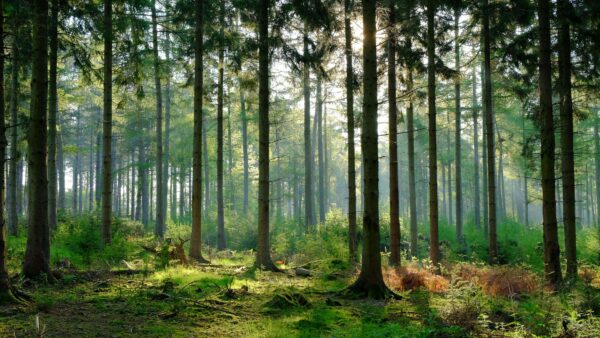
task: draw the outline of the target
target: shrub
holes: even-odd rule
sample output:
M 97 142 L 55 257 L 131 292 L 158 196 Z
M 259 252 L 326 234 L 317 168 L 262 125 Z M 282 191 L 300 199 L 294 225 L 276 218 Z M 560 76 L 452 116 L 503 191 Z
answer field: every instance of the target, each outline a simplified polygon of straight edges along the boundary
M 522 295 L 532 293 L 540 284 L 539 279 L 532 273 L 520 267 L 495 267 L 491 268 L 486 268 L 482 273 L 480 280 L 480 285 L 485 293 L 492 296 L 502 296 L 512 298 L 518 297 Z
M 428 270 L 411 266 L 399 268 L 401 270 L 390 269 L 386 270 L 384 276 L 389 287 L 395 290 L 402 291 L 426 289 L 431 292 L 439 293 L 447 290 L 450 282 L 442 276 L 434 274 Z

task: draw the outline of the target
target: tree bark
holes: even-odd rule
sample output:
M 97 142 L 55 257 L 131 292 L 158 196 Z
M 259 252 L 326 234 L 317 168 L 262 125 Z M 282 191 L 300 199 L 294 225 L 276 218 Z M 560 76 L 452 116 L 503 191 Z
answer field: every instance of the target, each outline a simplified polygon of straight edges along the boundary
M 151 10 L 152 22 L 152 35 L 153 45 L 154 67 L 154 75 L 156 102 L 156 173 L 157 179 L 156 218 L 154 233 L 156 237 L 163 239 L 165 230 L 165 214 L 164 201 L 165 187 L 163 175 L 163 137 L 162 133 L 163 125 L 163 108 L 159 53 L 157 21 L 156 4 L 156 0 L 152 0 Z
M 390 250 L 389 265 L 395 267 L 399 267 L 401 262 L 400 251 L 399 193 L 398 178 L 398 155 L 397 132 L 397 118 L 396 92 L 397 88 L 396 83 L 396 50 L 397 46 L 396 35 L 396 10 L 394 1 L 389 1 L 388 26 L 387 30 L 388 75 L 388 124 L 389 128 L 388 132 L 389 154 L 390 208 Z
M 7 209 L 8 217 L 8 228 L 10 235 L 16 236 L 18 231 L 18 194 L 17 189 L 19 176 L 17 170 L 21 155 L 18 149 L 18 109 L 20 57 L 19 39 L 18 34 L 19 28 L 16 23 L 13 27 L 15 36 L 13 36 L 12 53 L 10 95 L 10 122 L 12 126 L 11 132 L 10 153 L 7 199 L 8 205 Z M 3 38 L 0 41 L 4 43 Z M 1 52 L 0 55 L 5 56 Z
M 407 108 L 407 130 L 408 140 L 407 144 L 408 150 L 408 165 L 409 187 L 409 205 L 411 241 L 411 256 L 418 257 L 418 238 L 417 215 L 416 190 L 415 173 L 415 146 L 414 113 L 413 101 L 414 93 L 413 73 L 412 68 L 407 68 L 407 85 L 406 89 L 409 94 L 409 100 Z
M 223 109 L 224 66 L 224 17 L 225 13 L 224 0 L 220 0 L 219 29 L 218 73 L 218 83 L 217 106 L 217 214 L 217 250 L 224 250 L 226 246 L 224 212 L 224 191 L 223 166 L 224 158 L 223 154 L 224 140 Z
M 563 191 L 564 224 L 565 238 L 565 251 L 567 262 L 567 276 L 571 278 L 577 277 L 576 231 L 575 165 L 574 158 L 573 108 L 571 74 L 571 49 L 570 26 L 571 6 L 569 0 L 558 0 L 558 11 L 557 16 L 559 20 L 559 31 L 558 36 L 559 44 L 559 82 L 560 104 L 561 142 L 561 164 Z
M 429 208 L 430 230 L 430 258 L 435 269 L 439 271 L 440 256 L 438 223 L 439 219 L 438 210 L 437 167 L 437 141 L 436 136 L 437 132 L 436 123 L 436 89 L 435 66 L 435 42 L 434 19 L 436 10 L 434 0 L 428 0 L 427 5 L 427 55 L 428 63 L 427 67 L 428 79 L 428 123 L 429 145 Z
M 51 0 L 51 10 L 49 30 L 49 46 L 50 50 L 49 59 L 50 63 L 49 78 L 48 118 L 48 157 L 47 161 L 48 169 L 48 225 L 51 229 L 55 229 L 57 225 L 57 171 L 56 152 L 58 100 L 57 93 L 57 65 L 58 43 L 58 0 Z
M 211 193 L 210 184 L 210 173 L 208 145 L 207 136 L 208 134 L 207 129 L 207 124 L 203 116 L 202 131 L 202 146 L 203 148 L 202 155 L 204 163 L 202 167 L 204 174 L 204 180 L 203 184 L 204 190 L 204 202 L 203 209 L 205 218 L 208 218 L 208 211 L 211 206 L 211 198 L 210 191 Z
M 313 159 L 314 159 L 311 142 L 310 111 L 310 65 L 308 61 L 309 53 L 308 29 L 305 22 L 303 40 L 303 55 L 304 59 L 303 78 L 304 113 L 304 149 L 305 171 L 305 185 L 304 190 L 305 196 L 305 230 L 307 231 L 316 224 L 316 216 L 314 210 L 314 197 L 313 174 Z
M 204 263 L 208 261 L 203 258 L 201 251 L 202 241 L 202 172 L 202 152 L 203 114 L 202 110 L 203 78 L 203 38 L 204 22 L 203 18 L 204 12 L 203 6 L 205 0 L 195 0 L 195 17 L 194 52 L 195 56 L 194 77 L 194 128 L 193 151 L 193 168 L 192 191 L 192 231 L 190 243 L 189 256 L 199 262 Z M 180 203 L 184 202 L 181 199 Z
M 104 77 L 103 81 L 104 91 L 104 100 L 103 104 L 104 108 L 103 117 L 103 163 L 102 167 L 103 171 L 102 200 L 102 236 L 104 244 L 110 243 L 112 238 L 111 230 L 112 210 L 112 135 L 112 44 L 113 37 L 112 22 L 112 0 L 104 0 Z
M 558 288 L 562 278 L 560 264 L 560 255 L 556 215 L 555 178 L 554 168 L 555 162 L 555 145 L 552 100 L 552 84 L 550 22 L 550 0 L 538 0 L 539 40 L 539 81 L 540 103 L 541 131 L 541 166 L 542 184 L 544 248 L 545 278 L 548 285 L 554 288 Z
M 80 112 L 78 109 L 75 113 L 76 125 L 76 147 L 72 165 L 72 170 L 73 174 L 72 179 L 72 211 L 73 215 L 77 215 L 79 212 L 79 207 L 78 209 L 80 192 L 79 188 L 80 170 L 80 139 L 81 121 Z
M 28 233 L 23 272 L 26 278 L 35 278 L 44 273 L 51 278 L 51 273 L 49 264 L 50 256 L 50 245 L 48 219 L 47 152 L 47 117 L 48 71 L 48 2 L 44 0 L 35 0 L 32 4 L 32 68 L 31 91 L 31 108 L 28 133 L 28 174 L 29 182 Z
M 352 0 L 345 0 L 344 5 L 345 46 L 346 66 L 346 99 L 348 143 L 348 197 L 349 246 L 350 260 L 354 263 L 358 261 L 356 227 L 356 180 L 354 130 L 354 74 L 352 60 L 352 38 L 351 21 L 353 2 Z
M 7 268 L 7 235 L 5 218 L 4 213 L 4 193 L 5 171 L 0 169 L 0 304 L 5 304 L 7 300 L 12 300 L 11 285 Z M 0 107 L 3 107 L 0 110 L 0 166 L 4 169 L 6 154 L 6 132 L 4 103 L 4 61 L 5 57 L 4 52 L 4 19 L 0 15 Z M 4 5 L 3 0 L 0 0 L 0 13 L 4 13 Z M 14 62 L 12 67 L 15 67 Z M 14 78 L 14 70 L 13 75 Z
M 325 169 L 324 160 L 323 137 L 323 113 L 322 76 L 318 73 L 317 78 L 316 110 L 316 114 L 315 118 L 317 122 L 317 139 L 318 161 L 318 167 L 319 175 L 318 182 L 319 214 L 319 222 L 323 224 L 325 221 L 325 192 L 324 183 Z
M 473 200 L 474 205 L 475 223 L 476 229 L 481 229 L 481 216 L 480 203 L 481 205 L 480 196 L 480 175 L 479 170 L 480 166 L 479 161 L 479 122 L 478 115 L 479 111 L 476 88 L 477 86 L 477 81 L 476 70 L 473 68 L 472 100 L 473 126 L 473 138 L 474 150 L 473 154 L 474 164 L 474 202 Z
M 249 170 L 248 147 L 248 134 L 247 127 L 248 121 L 246 109 L 246 103 L 245 94 L 240 84 L 240 102 L 242 130 L 242 140 L 243 162 L 243 212 L 245 215 L 248 213 L 249 199 Z
M 376 44 L 376 0 L 364 0 L 362 3 L 363 23 L 364 34 L 363 39 L 363 67 L 364 71 L 363 86 L 364 97 L 363 102 L 361 143 L 364 171 L 363 179 L 364 185 L 363 193 L 365 202 L 363 210 L 363 255 L 361 271 L 357 279 L 349 290 L 363 296 L 379 299 L 389 297 L 390 291 L 384 283 L 381 268 L 381 257 L 379 249 L 380 234 L 379 219 L 378 155 L 377 124 L 377 67 Z
M 259 175 L 258 208 L 258 238 L 255 264 L 258 268 L 277 271 L 278 269 L 273 263 L 270 256 L 269 225 L 269 113 L 269 35 L 268 31 L 270 2 L 269 0 L 260 0 L 257 2 L 259 50 L 259 119 L 258 123 L 259 135 Z
M 488 226 L 490 263 L 494 264 L 498 263 L 498 253 L 496 227 L 496 194 L 495 161 L 494 126 L 494 116 L 492 102 L 491 63 L 490 42 L 489 13 L 489 7 L 488 0 L 483 0 L 483 29 L 484 51 L 484 93 L 485 127 L 487 166 L 487 190 L 488 202 Z
M 455 121 L 455 180 L 456 180 L 455 187 L 456 200 L 455 204 L 456 212 L 456 232 L 457 240 L 460 244 L 463 240 L 462 207 L 463 202 L 462 199 L 461 150 L 461 91 L 460 76 L 456 76 L 454 85 L 455 95 L 455 112 L 456 116 Z M 455 65 L 456 71 L 460 73 L 460 54 L 459 31 L 460 10 L 456 9 L 454 15 L 454 29 L 455 33 L 454 37 L 455 41 Z

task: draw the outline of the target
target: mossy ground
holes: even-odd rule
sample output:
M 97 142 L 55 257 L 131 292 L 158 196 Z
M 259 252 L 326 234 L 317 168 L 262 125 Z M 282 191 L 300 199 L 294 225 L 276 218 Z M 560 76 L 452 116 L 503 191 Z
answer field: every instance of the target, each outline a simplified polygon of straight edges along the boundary
M 330 274 L 316 272 L 313 278 L 298 277 L 290 273 L 265 272 L 237 264 L 249 257 L 242 257 L 235 261 L 229 259 L 213 261 L 213 266 L 170 267 L 163 270 L 143 270 L 131 275 L 112 271 L 66 272 L 58 282 L 50 285 L 41 283 L 30 285 L 27 291 L 32 295 L 35 301 L 28 306 L 4 307 L 0 313 L 0 337 L 30 337 L 36 335 L 35 318 L 39 316 L 40 330 L 44 329 L 44 337 L 352 337 L 424 337 L 511 336 L 552 336 L 561 330 L 549 311 L 556 311 L 554 316 L 563 311 L 563 304 L 570 303 L 559 295 L 548 296 L 545 302 L 535 296 L 514 300 L 486 297 L 471 288 L 464 293 L 459 285 L 445 293 L 433 293 L 425 290 L 402 293 L 402 300 L 375 301 L 340 297 L 339 291 L 349 284 L 354 276 L 352 272 Z M 302 294 L 310 304 L 269 307 L 269 302 L 278 294 Z M 464 312 L 471 318 L 453 320 L 449 312 Z M 473 306 L 478 313 L 472 314 L 464 310 L 464 306 Z M 470 326 L 463 322 L 468 319 L 475 323 Z

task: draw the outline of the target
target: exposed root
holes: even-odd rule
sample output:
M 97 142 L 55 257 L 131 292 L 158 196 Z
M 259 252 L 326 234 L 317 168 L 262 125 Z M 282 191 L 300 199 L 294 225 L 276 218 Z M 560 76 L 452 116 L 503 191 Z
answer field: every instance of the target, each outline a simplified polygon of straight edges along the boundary
M 402 299 L 402 296 L 398 295 L 385 285 L 386 284 L 382 281 L 379 283 L 373 283 L 360 278 L 351 285 L 345 289 L 340 292 L 342 297 L 356 299 L 367 298 L 379 300 L 393 299 L 398 300 Z

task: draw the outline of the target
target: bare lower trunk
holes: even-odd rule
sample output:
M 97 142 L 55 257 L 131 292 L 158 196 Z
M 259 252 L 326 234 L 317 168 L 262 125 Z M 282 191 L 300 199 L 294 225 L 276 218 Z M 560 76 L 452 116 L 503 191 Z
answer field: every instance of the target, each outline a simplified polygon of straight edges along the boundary
M 409 211 L 410 217 L 411 247 L 411 255 L 414 257 L 418 257 L 418 239 L 417 214 L 415 168 L 415 132 L 414 127 L 413 86 L 413 74 L 412 69 L 407 69 L 407 90 L 410 96 L 407 109 L 407 113 L 408 157 L 409 192 L 409 203 L 410 207 Z
M 492 101 L 491 68 L 490 42 L 489 21 L 489 9 L 488 0 L 483 0 L 483 29 L 484 51 L 484 89 L 485 123 L 487 167 L 488 219 L 489 245 L 490 263 L 494 264 L 498 263 L 498 253 L 496 227 L 496 198 L 495 165 L 494 121 Z
M 384 282 L 381 269 L 381 257 L 379 249 L 380 232 L 379 221 L 378 152 L 377 127 L 377 69 L 376 46 L 376 0 L 364 0 L 362 3 L 364 36 L 363 41 L 363 67 L 364 71 L 363 86 L 364 95 L 362 119 L 363 125 L 361 137 L 361 145 L 364 169 L 363 181 L 364 185 L 363 193 L 365 202 L 363 216 L 363 256 L 361 270 L 357 280 L 350 288 L 351 291 L 370 298 L 386 298 L 390 292 Z
M 480 194 L 479 151 L 479 132 L 478 134 L 479 122 L 478 115 L 479 111 L 476 88 L 477 84 L 477 78 L 475 69 L 473 69 L 472 102 L 473 124 L 473 138 L 474 150 L 473 154 L 474 164 L 474 199 L 473 204 L 474 202 L 475 225 L 477 229 L 481 229 L 481 222 L 480 218 L 481 214 L 480 205 Z
M 28 203 L 28 233 L 23 272 L 25 277 L 32 278 L 45 274 L 51 278 L 49 262 L 50 258 L 50 245 L 48 219 L 47 152 L 47 115 L 48 73 L 48 43 L 47 39 L 48 9 L 48 2 L 44 0 L 34 0 L 32 6 L 32 60 L 31 99 L 31 108 L 28 133 L 28 190 L 29 194 Z
M 224 64 L 224 17 L 225 13 L 224 4 L 224 0 L 220 0 L 220 11 L 219 20 L 220 32 L 218 58 L 218 84 L 217 107 L 217 214 L 217 249 L 222 250 L 226 248 L 224 212 L 224 188 L 223 167 L 224 159 L 223 155 L 224 137 L 223 112 L 223 108 Z
M 456 235 L 459 243 L 463 241 L 462 207 L 463 202 L 462 200 L 461 149 L 461 91 L 460 78 L 457 77 L 454 84 L 455 94 L 455 165 L 455 169 L 456 173 L 455 178 L 456 182 L 455 187 L 456 200 L 455 204 L 456 212 Z M 455 12 L 454 28 L 455 32 L 455 67 L 458 72 L 460 72 L 460 55 L 459 32 L 459 28 L 460 10 L 456 9 Z
M 201 253 L 202 239 L 202 173 L 202 128 L 203 124 L 202 117 L 203 69 L 203 28 L 204 23 L 203 16 L 203 6 L 204 0 L 195 0 L 195 34 L 194 49 L 195 53 L 194 80 L 194 128 L 193 151 L 193 170 L 192 193 L 192 231 L 190 243 L 189 256 L 199 262 L 206 262 Z M 184 203 L 182 199 L 179 203 Z
M 257 4 L 259 40 L 259 119 L 258 123 L 259 133 L 259 169 L 258 214 L 258 239 L 255 265 L 260 268 L 271 270 L 278 270 L 272 262 L 270 254 L 269 227 L 269 120 L 269 45 L 268 34 L 269 0 L 259 0 Z
M 163 238 L 165 230 L 165 210 L 163 205 L 165 201 L 164 195 L 165 193 L 164 189 L 165 187 L 163 180 L 163 141 L 162 137 L 163 109 L 160 64 L 158 49 L 157 15 L 156 12 L 156 0 L 152 0 L 152 32 L 154 63 L 154 75 L 157 117 L 156 118 L 156 174 L 157 180 L 156 219 L 154 233 L 158 238 Z
M 390 1 L 389 5 L 388 30 L 388 40 L 387 44 L 388 56 L 388 121 L 389 129 L 388 133 L 389 153 L 389 169 L 390 191 L 390 254 L 389 261 L 390 265 L 395 267 L 400 266 L 400 233 L 399 210 L 398 162 L 397 128 L 396 83 L 396 32 L 395 21 L 396 11 L 394 2 Z
M 436 90 L 435 67 L 435 42 L 434 19 L 436 10 L 433 0 L 428 0 L 427 11 L 427 52 L 428 64 L 427 68 L 428 78 L 428 118 L 429 148 L 429 209 L 430 231 L 430 258 L 435 269 L 439 270 L 440 257 L 438 221 L 439 220 L 438 211 L 437 166 L 437 141 L 436 137 L 437 133 L 436 122 Z
M 52 0 L 49 30 L 49 40 L 50 48 L 49 63 L 50 61 L 49 74 L 48 123 L 48 157 L 47 161 L 48 171 L 48 225 L 50 229 L 55 229 L 57 225 L 57 180 L 56 151 L 58 100 L 57 91 L 57 66 L 58 44 L 58 0 Z
M 110 243 L 112 238 L 111 224 L 112 216 L 112 125 L 112 42 L 113 38 L 112 27 L 112 0 L 104 0 L 104 100 L 103 104 L 104 108 L 103 119 L 103 163 L 102 167 L 103 171 L 102 200 L 102 237 L 105 244 Z
M 18 229 L 18 194 L 17 189 L 19 176 L 17 171 L 20 158 L 18 147 L 18 117 L 19 73 L 19 64 L 20 58 L 18 37 L 14 35 L 12 47 L 13 51 L 12 55 L 11 72 L 10 97 L 10 124 L 13 126 L 11 130 L 10 153 L 7 199 L 8 204 L 7 208 L 8 218 L 8 230 L 11 235 L 16 236 Z M 14 27 L 15 31 L 19 31 L 17 27 Z
M 565 250 L 567 262 L 567 276 L 574 279 L 577 275 L 576 235 L 575 182 L 575 178 L 573 118 L 573 106 L 571 88 L 571 49 L 570 26 L 571 7 L 569 0 L 558 0 L 558 17 L 560 22 L 559 33 L 559 73 L 560 111 L 561 133 L 561 156 L 563 192 L 564 223 L 565 239 Z
M 316 216 L 314 210 L 313 164 L 313 159 L 311 142 L 310 121 L 310 67 L 307 60 L 304 65 L 303 74 L 304 115 L 304 151 L 305 173 L 304 191 L 305 211 L 305 227 L 307 231 L 316 224 Z M 303 42 L 304 41 L 304 55 L 307 59 L 309 54 L 308 47 L 309 42 L 307 34 L 308 34 L 307 28 L 305 22 Z
M 560 263 L 560 255 L 556 214 L 555 179 L 554 167 L 555 163 L 555 145 L 552 100 L 551 65 L 550 10 L 550 0 L 538 0 L 539 37 L 540 42 L 539 57 L 539 81 L 540 103 L 541 131 L 541 164 L 542 186 L 543 214 L 545 277 L 548 284 L 557 289 L 562 279 Z
M 344 13 L 345 17 L 345 44 L 346 66 L 346 107 L 348 138 L 348 190 L 349 194 L 348 201 L 349 242 L 349 247 L 350 259 L 353 263 L 358 261 L 356 230 L 356 180 L 355 157 L 354 130 L 354 74 L 352 62 L 352 39 L 351 22 L 352 0 L 345 0 L 345 9 Z

